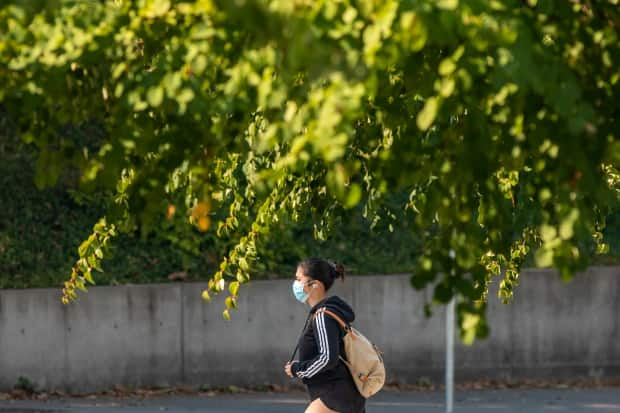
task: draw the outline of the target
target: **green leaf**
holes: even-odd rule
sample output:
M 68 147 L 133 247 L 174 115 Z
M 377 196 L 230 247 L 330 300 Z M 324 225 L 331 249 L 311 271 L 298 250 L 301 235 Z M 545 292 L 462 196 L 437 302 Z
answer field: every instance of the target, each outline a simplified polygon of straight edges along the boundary
M 478 330 L 482 321 L 480 314 L 465 313 L 462 320 L 461 325 L 461 338 L 464 344 L 469 345 L 473 344 L 475 339 L 478 334 Z
M 441 303 L 448 303 L 452 299 L 453 295 L 453 291 L 451 286 L 445 282 L 442 282 L 435 287 L 434 292 L 434 299 Z
M 90 270 L 86 258 L 82 258 L 78 260 L 76 264 L 80 272 L 81 271 L 83 273 Z
M 156 107 L 160 106 L 163 100 L 164 95 L 164 91 L 162 87 L 158 85 L 153 87 L 152 87 L 148 90 L 147 95 L 147 101 L 152 107 Z
M 250 280 L 246 273 L 239 271 L 238 271 L 236 275 L 236 278 L 239 283 L 244 283 Z
M 457 0 L 436 0 L 437 7 L 441 9 L 450 10 L 454 10 L 458 7 L 459 1 Z
M 439 103 L 437 97 L 430 97 L 426 102 L 422 111 L 418 114 L 417 119 L 417 125 L 420 130 L 425 131 L 431 126 L 436 116 L 439 107 Z
M 77 288 L 78 289 L 83 292 L 87 292 L 88 291 L 86 287 L 84 282 L 79 278 L 77 279 L 76 280 L 75 285 Z
M 78 248 L 78 253 L 80 257 L 85 257 L 92 242 L 91 238 L 88 239 L 82 242 Z
M 229 291 L 232 296 L 235 297 L 238 295 L 240 284 L 238 281 L 234 281 L 229 284 Z
M 442 97 L 449 97 L 454 91 L 456 83 L 454 79 L 452 78 L 446 78 L 441 80 L 439 88 L 439 92 Z
M 406 39 L 406 43 L 413 52 L 422 51 L 428 40 L 428 33 L 420 17 L 416 13 L 409 11 L 402 13 L 400 22 L 404 35 L 404 39 Z
M 362 191 L 360 185 L 354 182 L 348 189 L 346 200 L 343 206 L 348 209 L 352 208 L 358 205 L 361 199 L 362 195 Z
M 225 301 L 225 306 L 226 304 L 227 309 L 234 309 L 237 307 L 236 303 L 236 299 L 233 297 L 227 297 Z
M 426 277 L 420 274 L 415 274 L 411 276 L 410 280 L 411 286 L 417 290 L 421 290 L 422 289 L 427 285 L 428 281 L 428 277 Z
M 177 96 L 177 101 L 181 103 L 186 103 L 192 100 L 193 99 L 195 95 L 193 90 L 189 88 L 184 88 Z
M 90 270 L 83 272 L 84 278 L 85 280 L 92 285 L 95 285 L 95 282 L 92 276 L 92 274 Z
M 543 268 L 547 268 L 552 266 L 554 254 L 552 249 L 546 248 L 543 247 L 536 251 L 535 256 L 535 261 L 537 266 Z
M 578 209 L 573 208 L 566 218 L 561 222 L 559 229 L 559 235 L 563 240 L 567 240 L 573 237 L 574 233 L 574 224 L 578 219 L 580 214 Z
M 456 69 L 456 65 L 452 58 L 446 58 L 441 61 L 441 62 L 439 66 L 439 74 L 442 76 L 447 76 L 453 73 Z
M 556 239 L 557 235 L 557 231 L 556 227 L 549 225 L 545 224 L 540 227 L 540 233 L 542 240 L 546 242 L 550 242 Z
M 97 259 L 94 255 L 91 255 L 87 257 L 87 261 L 90 267 L 97 270 L 101 272 L 101 271 L 98 260 Z
M 249 266 L 246 258 L 244 257 L 240 257 L 237 262 L 239 266 L 239 268 L 243 271 L 247 271 L 249 270 Z
M 144 6 L 140 9 L 142 14 L 146 17 L 151 18 L 155 18 L 160 17 L 166 14 L 169 10 L 171 5 L 169 0 L 144 0 Z

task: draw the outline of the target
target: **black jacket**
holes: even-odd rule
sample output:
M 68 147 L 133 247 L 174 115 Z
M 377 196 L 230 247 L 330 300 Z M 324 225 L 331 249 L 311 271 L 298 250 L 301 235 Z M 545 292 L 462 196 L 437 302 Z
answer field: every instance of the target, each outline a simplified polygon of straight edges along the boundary
M 314 317 L 314 313 L 319 309 L 325 307 L 340 316 L 345 322 L 350 323 L 354 321 L 355 316 L 351 307 L 337 296 L 331 296 L 318 303 L 310 310 L 309 321 L 299 340 L 299 360 L 292 363 L 291 370 L 294 375 L 300 378 L 307 385 L 319 384 L 339 380 L 352 380 L 349 370 L 339 357 L 345 357 L 343 339 L 344 331 L 337 321 L 325 313 L 320 313 Z

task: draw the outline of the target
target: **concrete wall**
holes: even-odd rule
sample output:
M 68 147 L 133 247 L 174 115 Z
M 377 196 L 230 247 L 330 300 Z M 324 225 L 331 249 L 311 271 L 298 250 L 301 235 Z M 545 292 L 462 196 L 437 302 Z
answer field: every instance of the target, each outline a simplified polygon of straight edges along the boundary
M 80 392 L 100 390 L 119 385 L 137 387 L 181 385 L 245 385 L 289 382 L 282 373 L 282 365 L 289 358 L 306 315 L 306 309 L 292 298 L 290 280 L 255 281 L 242 289 L 238 309 L 229 323 L 221 317 L 223 296 L 208 304 L 199 298 L 204 284 L 196 283 L 92 288 L 78 303 L 62 307 L 57 289 L 0 290 L 0 390 L 11 388 L 20 376 L 27 377 L 41 388 Z M 550 271 L 524 271 L 513 304 L 503 305 L 492 295 L 488 313 L 491 330 L 489 339 L 468 347 L 458 345 L 456 356 L 456 379 L 461 380 L 484 377 L 509 379 L 534 378 L 620 377 L 620 267 L 592 268 L 565 285 Z M 344 284 L 337 283 L 333 291 L 352 304 L 357 313 L 356 325 L 384 350 L 389 381 L 414 382 L 423 377 L 439 381 L 443 373 L 444 353 L 444 309 L 438 307 L 430 320 L 423 315 L 424 293 L 411 289 L 407 276 L 349 277 Z

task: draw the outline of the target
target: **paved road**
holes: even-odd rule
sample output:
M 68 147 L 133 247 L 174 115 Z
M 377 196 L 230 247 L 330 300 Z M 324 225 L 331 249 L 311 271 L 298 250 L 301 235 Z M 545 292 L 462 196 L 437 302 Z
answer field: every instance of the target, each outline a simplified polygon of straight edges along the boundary
M 179 413 L 201 412 L 214 413 L 276 413 L 303 412 L 307 402 L 304 394 L 300 393 L 274 394 L 264 393 L 220 396 L 210 397 L 205 396 L 183 397 L 158 397 L 145 400 L 133 399 L 118 400 L 106 398 L 90 399 L 72 399 L 43 402 L 39 401 L 0 401 L 0 413 L 152 413 L 156 412 Z M 620 388 L 592 390 L 494 390 L 461 392 L 456 395 L 455 413 L 481 413 L 508 412 L 513 413 L 562 412 L 599 413 L 620 412 Z M 390 392 L 386 391 L 371 399 L 367 408 L 367 413 L 435 413 L 444 412 L 442 392 Z

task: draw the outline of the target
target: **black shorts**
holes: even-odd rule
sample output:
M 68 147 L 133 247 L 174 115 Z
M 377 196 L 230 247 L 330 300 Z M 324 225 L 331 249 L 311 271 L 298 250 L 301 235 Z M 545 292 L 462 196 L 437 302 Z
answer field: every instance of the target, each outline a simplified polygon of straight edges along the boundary
M 324 384 L 315 384 L 307 386 L 311 401 L 313 401 L 318 398 L 330 409 L 340 413 L 365 413 L 365 399 L 358 391 L 352 379 L 348 380 L 345 379 L 328 382 Z

